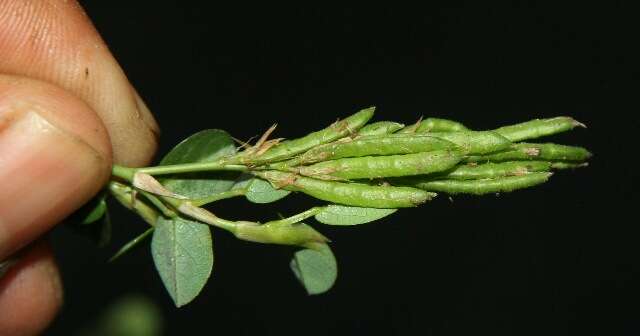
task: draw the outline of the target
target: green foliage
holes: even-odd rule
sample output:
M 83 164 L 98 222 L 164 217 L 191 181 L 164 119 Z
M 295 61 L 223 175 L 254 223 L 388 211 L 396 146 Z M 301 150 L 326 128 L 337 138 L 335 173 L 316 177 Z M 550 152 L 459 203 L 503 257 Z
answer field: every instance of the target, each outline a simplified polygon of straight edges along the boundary
M 315 219 L 323 224 L 334 225 L 355 225 L 368 223 L 385 217 L 397 211 L 397 209 L 383 209 L 373 208 L 353 207 L 338 205 L 330 205 L 326 207 L 319 213 L 315 215 Z
M 371 123 L 361 128 L 358 132 L 358 136 L 365 136 L 387 134 L 391 134 L 401 129 L 406 125 L 390 121 L 381 121 L 379 122 Z
M 73 230 L 78 233 L 87 237 L 96 243 L 100 247 L 104 247 L 110 242 L 112 233 L 112 226 L 108 210 L 106 199 L 108 194 L 105 192 L 101 192 L 86 204 L 69 217 L 66 221 Z
M 403 176 L 411 176 L 443 171 L 453 167 L 462 159 L 462 153 L 456 150 L 437 150 L 433 151 L 410 154 L 349 158 L 345 158 L 317 163 L 310 166 L 300 167 L 297 173 L 307 176 L 329 176 L 341 179 L 353 179 L 376 178 Z
M 333 285 L 337 278 L 337 265 L 336 260 L 329 246 L 325 244 L 314 244 L 311 248 L 307 248 L 296 252 L 290 263 L 290 267 L 296 277 L 303 286 L 309 295 L 314 295 L 323 293 L 329 290 Z
M 554 134 L 583 125 L 567 117 L 537 120 L 499 128 L 492 131 L 475 131 L 454 120 L 429 118 L 408 126 L 392 121 L 379 122 L 366 125 L 373 115 L 373 108 L 368 108 L 320 130 L 293 140 L 267 139 L 276 127 L 272 127 L 254 144 L 244 144 L 237 149 L 230 135 L 220 130 L 207 130 L 196 133 L 179 144 L 155 167 L 133 168 L 114 166 L 113 177 L 108 189 L 112 196 L 147 222 L 151 227 L 116 252 L 115 259 L 153 234 L 151 245 L 153 259 L 164 285 L 177 306 L 187 304 L 199 294 L 211 274 L 214 259 L 209 225 L 229 232 L 238 239 L 259 243 L 297 246 L 303 248 L 295 253 L 290 265 L 294 274 L 309 294 L 323 293 L 332 287 L 337 277 L 337 264 L 326 237 L 303 221 L 311 217 L 324 224 L 342 226 L 366 224 L 392 214 L 400 208 L 419 206 L 437 196 L 434 192 L 478 195 L 510 191 L 534 186 L 548 181 L 552 170 L 584 167 L 591 154 L 584 148 L 564 145 L 523 143 L 518 141 Z M 272 203 L 293 192 L 299 192 L 328 203 L 318 205 L 289 217 L 263 222 L 224 219 L 216 216 L 215 201 L 240 196 L 253 203 Z M 78 222 L 95 223 L 105 216 L 106 207 L 103 199 L 88 207 Z M 212 203 L 211 210 L 202 206 Z
M 358 112 L 353 115 L 333 124 L 326 128 L 316 132 L 311 133 L 301 138 L 285 141 L 275 146 L 259 157 L 258 162 L 267 160 L 270 161 L 287 159 L 297 154 L 302 153 L 319 145 L 331 142 L 351 134 L 355 132 L 363 126 L 372 118 L 375 107 L 369 107 Z
M 465 126 L 458 122 L 450 120 L 438 118 L 428 118 L 421 121 L 419 125 L 416 130 L 416 133 L 441 132 L 450 132 L 465 131 L 470 130 Z
M 537 172 L 516 176 L 510 176 L 490 179 L 468 180 L 432 180 L 420 181 L 419 179 L 409 185 L 426 190 L 432 191 L 445 192 L 451 194 L 458 194 L 462 193 L 467 194 L 481 195 L 488 194 L 507 192 L 530 187 L 546 182 L 553 173 Z
M 276 189 L 268 182 L 261 179 L 256 178 L 252 178 L 246 185 L 247 190 L 245 196 L 250 202 L 263 204 L 264 203 L 269 203 L 274 202 L 283 198 L 290 194 L 290 191 L 282 189 Z
M 259 176 L 274 183 L 283 185 L 283 188 L 293 191 L 299 191 L 321 200 L 344 205 L 361 207 L 382 208 L 386 209 L 393 208 L 415 207 L 431 199 L 436 195 L 416 188 L 408 187 L 380 186 L 358 183 L 351 183 L 330 181 L 301 176 L 295 174 L 272 171 L 264 173 L 255 173 Z
M 207 129 L 194 134 L 183 141 L 176 146 L 161 160 L 160 165 L 171 165 L 204 162 L 212 162 L 220 158 L 230 156 L 236 153 L 236 149 L 233 139 L 224 131 L 216 129 Z M 177 176 L 165 177 L 160 180 L 166 188 L 180 195 L 195 199 L 202 198 L 215 194 L 229 190 L 233 185 L 238 175 L 236 172 L 194 172 Z
M 91 200 L 83 209 L 87 211 L 86 215 L 81 219 L 81 224 L 90 224 L 95 222 L 101 219 L 107 212 L 106 193 L 100 193 L 97 197 Z
M 209 227 L 203 224 L 178 217 L 171 219 L 160 217 L 156 225 L 153 235 L 151 246 L 154 263 L 166 288 L 177 307 L 183 306 L 193 300 L 200 292 L 206 283 L 212 271 L 214 260 L 211 235 Z

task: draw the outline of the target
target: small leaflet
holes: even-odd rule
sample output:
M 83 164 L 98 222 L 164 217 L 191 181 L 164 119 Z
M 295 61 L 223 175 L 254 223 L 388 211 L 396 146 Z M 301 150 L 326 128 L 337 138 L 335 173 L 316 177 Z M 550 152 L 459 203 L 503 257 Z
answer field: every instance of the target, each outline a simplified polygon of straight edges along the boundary
M 329 290 L 335 283 L 337 276 L 337 262 L 331 250 L 327 244 L 321 244 L 317 243 L 311 248 L 307 248 L 296 252 L 290 263 L 290 267 L 296 277 L 303 286 L 309 295 L 315 295 L 323 293 Z
M 274 202 L 285 197 L 290 194 L 290 191 L 281 189 L 277 189 L 273 187 L 270 183 L 261 179 L 255 178 L 248 183 L 247 194 L 246 192 L 245 196 L 250 202 L 257 203 L 269 203 Z
M 333 225 L 356 225 L 368 223 L 387 216 L 398 210 L 396 209 L 389 209 L 371 208 L 357 207 L 338 205 L 329 205 L 321 212 L 315 215 L 315 219 L 324 224 Z
M 214 260 L 212 240 L 210 230 L 207 225 L 178 217 L 172 218 L 159 217 L 153 233 L 151 248 L 154 263 L 164 285 L 177 307 L 183 306 L 191 301 L 199 294 L 211 275 Z

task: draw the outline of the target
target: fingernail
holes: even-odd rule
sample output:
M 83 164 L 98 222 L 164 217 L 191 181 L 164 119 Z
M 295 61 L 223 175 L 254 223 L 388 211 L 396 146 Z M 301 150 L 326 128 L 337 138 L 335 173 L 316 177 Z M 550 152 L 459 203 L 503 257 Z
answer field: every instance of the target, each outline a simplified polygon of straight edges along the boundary
M 78 137 L 59 129 L 36 112 L 28 110 L 19 113 L 6 113 L 4 119 L 0 119 L 0 180 L 2 184 L 0 191 L 0 259 L 18 249 L 48 229 L 78 207 L 96 191 L 105 180 L 106 162 L 99 153 Z

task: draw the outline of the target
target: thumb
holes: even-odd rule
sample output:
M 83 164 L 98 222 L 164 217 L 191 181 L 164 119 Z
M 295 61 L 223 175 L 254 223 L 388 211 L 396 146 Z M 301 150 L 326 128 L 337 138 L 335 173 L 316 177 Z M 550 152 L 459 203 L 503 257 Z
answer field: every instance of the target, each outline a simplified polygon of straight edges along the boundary
M 109 139 L 105 129 L 97 115 L 82 101 L 59 87 L 29 79 L 0 75 L 0 261 L 35 239 L 91 198 L 106 182 L 110 174 L 111 154 Z

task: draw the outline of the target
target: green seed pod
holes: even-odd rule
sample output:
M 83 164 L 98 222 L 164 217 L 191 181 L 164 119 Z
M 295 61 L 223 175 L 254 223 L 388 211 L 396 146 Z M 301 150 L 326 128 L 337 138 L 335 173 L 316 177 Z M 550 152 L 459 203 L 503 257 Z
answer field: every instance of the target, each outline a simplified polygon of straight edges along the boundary
M 417 122 L 408 126 L 406 126 L 403 128 L 397 131 L 396 134 L 415 134 L 417 129 L 421 125 L 422 121 L 422 116 Z
M 282 142 L 268 150 L 263 154 L 256 158 L 250 158 L 244 163 L 269 162 L 274 162 L 284 160 L 322 144 L 330 142 L 348 135 L 354 133 L 369 121 L 373 115 L 375 107 L 371 107 L 362 110 L 322 130 L 311 133 L 301 138 L 285 141 Z
M 457 147 L 452 142 L 435 137 L 426 135 L 406 134 L 386 134 L 381 135 L 357 137 L 356 139 L 344 138 L 332 143 L 319 146 L 308 151 L 298 157 L 288 161 L 283 162 L 287 167 L 341 158 L 385 155 L 410 154 L 442 149 L 452 149 Z
M 453 150 L 439 150 L 427 152 L 401 155 L 375 156 L 371 156 L 355 158 L 347 158 L 321 162 L 310 166 L 305 166 L 297 168 L 297 172 L 303 175 L 310 176 L 330 176 L 342 179 L 352 179 L 375 178 L 420 175 L 443 171 L 452 168 L 462 159 L 462 155 L 459 151 Z
M 416 133 L 439 132 L 448 132 L 465 131 L 470 130 L 465 126 L 458 122 L 446 119 L 434 118 L 427 118 L 421 122 L 417 129 L 416 128 Z
M 261 172 L 254 172 L 255 175 L 271 182 L 274 186 L 293 191 L 298 191 L 319 199 L 338 204 L 361 207 L 378 208 L 393 208 L 414 207 L 436 196 L 436 194 L 410 187 L 378 186 L 373 186 L 365 184 L 336 182 L 320 180 L 301 176 L 295 174 L 276 171 L 265 171 Z
M 537 119 L 522 123 L 503 127 L 493 130 L 502 135 L 513 142 L 517 142 L 528 139 L 532 139 L 550 135 L 570 130 L 576 127 L 586 127 L 585 125 L 569 117 L 555 117 L 557 118 L 543 119 Z
M 509 176 L 518 176 L 533 172 L 542 172 L 549 171 L 551 167 L 551 163 L 544 161 L 513 161 L 511 162 L 476 164 L 460 165 L 449 171 L 444 174 L 435 174 L 434 179 L 467 180 L 488 179 Z
M 462 193 L 480 195 L 492 193 L 509 192 L 517 189 L 521 189 L 537 185 L 546 182 L 553 173 L 543 172 L 539 172 L 516 176 L 511 176 L 493 179 L 471 180 L 448 180 L 428 181 L 420 182 L 416 179 L 411 185 L 418 188 L 429 191 L 445 192 L 451 194 L 458 194 Z
M 237 222 L 238 224 L 235 229 L 234 234 L 237 238 L 248 241 L 270 244 L 293 245 L 297 245 L 302 246 L 307 243 L 312 242 L 319 242 L 323 243 L 329 240 L 311 227 L 303 223 L 297 223 L 293 225 L 275 225 L 270 223 L 266 223 L 261 225 L 257 225 L 251 222 Z
M 358 131 L 358 136 L 367 136 L 387 134 L 393 133 L 403 128 L 406 125 L 390 121 L 381 121 L 370 124 L 366 125 Z
M 460 131 L 458 132 L 437 132 L 429 133 L 429 135 L 450 141 L 463 149 L 466 154 L 484 154 L 494 152 L 508 148 L 512 143 L 504 137 L 492 131 Z
M 551 162 L 551 168 L 556 169 L 575 169 L 580 168 L 587 167 L 589 164 L 585 162 L 580 163 L 570 162 L 556 161 L 558 162 Z
M 497 162 L 519 160 L 538 160 L 561 161 L 582 161 L 586 160 L 592 156 L 589 151 L 581 147 L 561 145 L 549 143 L 544 144 L 524 143 L 519 143 L 513 145 L 510 149 L 500 152 L 487 155 L 471 156 L 465 159 L 466 162 L 484 162 L 488 161 Z

